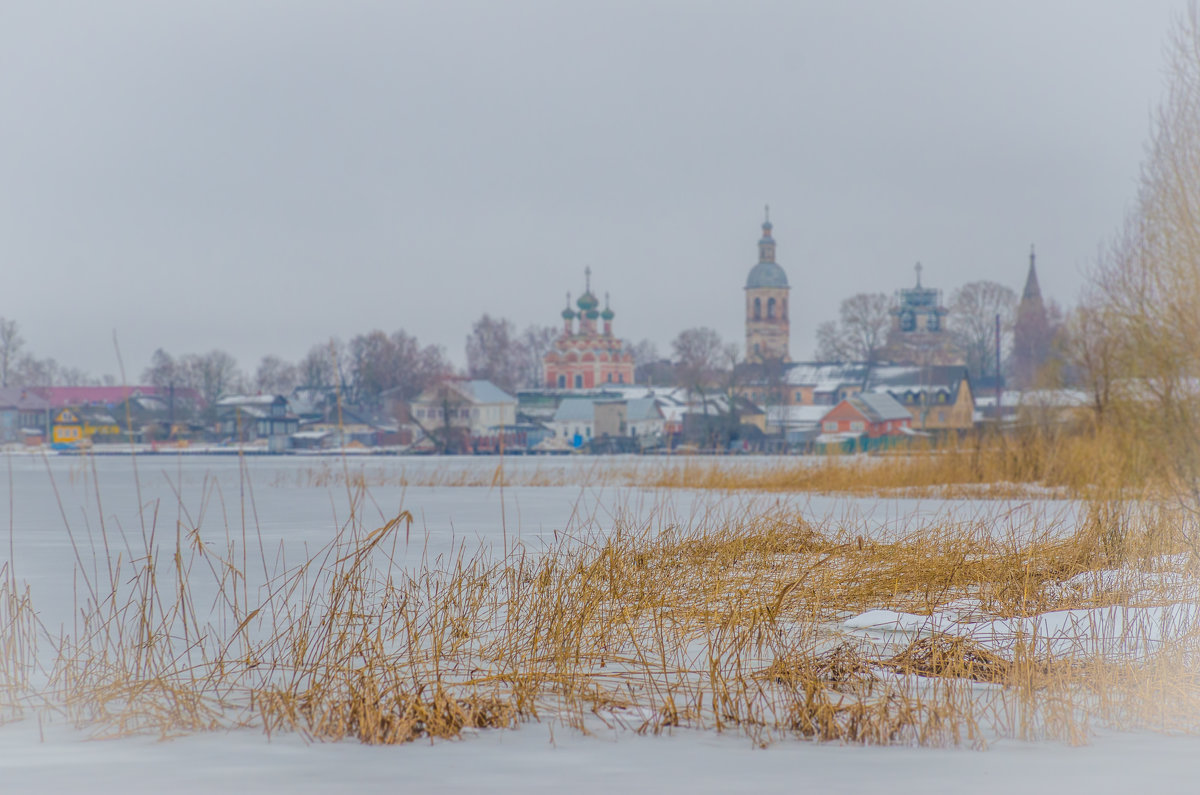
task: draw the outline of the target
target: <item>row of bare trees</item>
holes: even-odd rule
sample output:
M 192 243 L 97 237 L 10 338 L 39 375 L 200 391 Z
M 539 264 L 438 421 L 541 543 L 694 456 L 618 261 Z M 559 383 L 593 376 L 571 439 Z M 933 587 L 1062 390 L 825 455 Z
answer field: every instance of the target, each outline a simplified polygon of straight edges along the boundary
M 116 382 L 112 377 L 94 378 L 81 369 L 62 365 L 50 357 L 39 357 L 26 350 L 24 337 L 16 320 L 0 317 L 0 387 L 80 385 L 97 385 Z
M 992 379 L 996 374 L 996 316 L 1000 317 L 1000 341 L 1003 361 L 1007 360 L 1012 349 L 1018 302 L 1017 295 L 1011 288 L 993 281 L 983 280 L 968 283 L 955 290 L 948 305 L 947 330 L 974 379 Z M 893 323 L 894 300 L 883 293 L 859 293 L 841 301 L 838 318 L 818 325 L 816 358 L 823 361 L 879 361 L 883 355 Z M 1047 307 L 1048 321 L 1046 328 L 1040 331 L 1047 339 L 1047 346 L 1061 325 L 1061 310 L 1052 303 Z
M 401 329 L 388 333 L 378 329 L 354 336 L 347 343 L 336 339 L 314 345 L 298 362 L 290 362 L 274 355 L 264 356 L 251 374 L 242 370 L 232 355 L 220 350 L 174 356 L 162 349 L 156 350 L 142 375 L 143 382 L 157 386 L 193 389 L 209 405 L 225 396 L 238 393 L 291 393 L 294 389 L 339 390 L 346 402 L 378 408 L 386 394 L 408 401 L 445 378 L 459 375 L 490 380 L 507 391 L 542 384 L 541 360 L 558 333 L 552 328 L 531 326 L 518 335 L 511 321 L 485 315 L 475 322 L 466 342 L 467 371 L 458 373 L 440 346 L 422 345 L 416 337 Z

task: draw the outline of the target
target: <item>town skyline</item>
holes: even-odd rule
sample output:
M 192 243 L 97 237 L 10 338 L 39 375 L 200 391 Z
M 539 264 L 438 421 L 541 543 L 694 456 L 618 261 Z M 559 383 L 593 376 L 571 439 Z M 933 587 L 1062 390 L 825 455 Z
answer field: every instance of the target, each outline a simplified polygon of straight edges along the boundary
M 621 337 L 667 347 L 678 329 L 709 325 L 731 342 L 741 337 L 741 291 L 765 202 L 772 206 L 781 263 L 794 284 L 791 345 L 799 357 L 815 348 L 815 326 L 836 316 L 838 300 L 864 289 L 891 293 L 910 284 L 914 262 L 923 262 L 925 282 L 945 290 L 982 278 L 1020 289 L 1028 244 L 1037 243 L 1044 293 L 1070 306 L 1093 253 L 1116 229 L 1133 196 L 1147 123 L 1162 86 L 1161 38 L 1183 3 L 1096 3 L 1085 16 L 1068 4 L 1018 4 L 981 11 L 934 3 L 842 9 L 769 4 L 681 9 L 668 3 L 569 9 L 533 3 L 494 9 L 485 4 L 413 5 L 403 9 L 351 4 L 335 17 L 319 4 L 293 3 L 285 16 L 272 7 L 230 3 L 192 7 L 127 5 L 127 14 L 67 3 L 74 15 L 36 6 L 13 13 L 0 37 L 12 67 L 0 80 L 11 144 L 0 157 L 12 200 L 0 221 L 0 248 L 10 277 L 0 315 L 18 321 L 32 350 L 97 375 L 116 372 L 114 330 L 131 380 L 157 347 L 173 351 L 229 350 L 245 369 L 269 353 L 294 362 L 317 340 L 401 328 L 442 349 L 460 367 L 469 324 L 485 312 L 525 324 L 554 325 L 565 291 L 580 291 L 586 266 L 611 299 Z

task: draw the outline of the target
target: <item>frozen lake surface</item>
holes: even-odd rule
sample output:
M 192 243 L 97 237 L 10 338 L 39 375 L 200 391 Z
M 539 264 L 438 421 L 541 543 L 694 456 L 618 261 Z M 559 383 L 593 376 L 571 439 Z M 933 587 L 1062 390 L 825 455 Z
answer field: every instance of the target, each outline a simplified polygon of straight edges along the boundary
M 108 557 L 137 555 L 151 535 L 159 547 L 174 549 L 176 533 L 194 530 L 210 545 L 245 539 L 270 560 L 299 561 L 327 543 L 355 512 L 368 530 L 407 510 L 416 518 L 396 565 L 414 568 L 457 550 L 522 545 L 535 552 L 557 534 L 605 533 L 619 518 L 651 527 L 710 521 L 748 511 L 795 510 L 814 523 L 879 538 L 926 520 L 982 523 L 997 534 L 1070 528 L 1076 522 L 1077 506 L 1062 502 L 858 498 L 652 489 L 638 485 L 639 459 L 505 459 L 503 489 L 495 477 L 498 459 L 331 459 L 168 456 L 79 458 L 8 455 L 3 520 L 8 526 L 0 557 L 29 586 L 43 623 L 52 630 L 69 626 L 80 589 L 76 567 L 100 584 Z M 618 789 L 712 792 L 747 791 L 931 792 L 966 786 L 975 791 L 1191 792 L 1200 739 L 1148 735 L 1102 735 L 1088 748 L 1002 743 L 989 751 L 865 748 L 781 741 L 762 751 L 741 735 L 679 730 L 671 736 L 642 736 L 629 732 L 585 736 L 550 721 L 465 736 L 463 740 L 380 748 L 349 742 L 307 745 L 293 734 L 270 738 L 256 731 L 200 733 L 164 742 L 144 737 L 97 741 L 46 714 L 0 727 L 0 791 L 208 791 L 234 783 L 239 792 L 392 791 L 549 791 L 608 792 Z M 737 466 L 772 466 L 772 459 L 759 459 Z M 367 486 L 361 494 L 345 480 Z

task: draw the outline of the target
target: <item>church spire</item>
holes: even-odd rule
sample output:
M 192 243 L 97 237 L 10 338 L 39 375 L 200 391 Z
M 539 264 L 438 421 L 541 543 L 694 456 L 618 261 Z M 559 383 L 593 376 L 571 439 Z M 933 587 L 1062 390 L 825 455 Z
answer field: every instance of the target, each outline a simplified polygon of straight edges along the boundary
M 1031 244 L 1029 260 L 1030 264 L 1026 282 L 1024 288 L 1022 298 L 1023 301 L 1041 301 L 1042 297 L 1036 271 L 1036 258 L 1034 246 Z

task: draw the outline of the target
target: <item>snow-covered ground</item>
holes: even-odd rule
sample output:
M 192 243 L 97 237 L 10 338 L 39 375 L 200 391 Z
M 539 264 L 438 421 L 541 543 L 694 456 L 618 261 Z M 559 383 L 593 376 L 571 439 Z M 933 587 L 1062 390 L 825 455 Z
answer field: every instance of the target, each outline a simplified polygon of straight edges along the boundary
M 661 793 L 1045 793 L 1132 794 L 1196 792 L 1200 739 L 1149 734 L 1104 734 L 1082 748 L 1004 742 L 987 751 L 853 746 L 784 741 L 760 750 L 743 737 L 685 730 L 662 736 L 584 736 L 542 724 L 524 724 L 518 730 L 483 733 L 456 741 L 380 747 L 354 743 L 306 744 L 294 735 L 274 736 L 270 741 L 254 731 L 195 734 L 168 741 L 144 738 L 89 742 L 85 736 L 51 726 L 40 740 L 37 725 L 0 726 L 0 791 L 8 793 L 271 793 L 476 792 Z
M 604 730 L 588 737 L 550 720 L 468 735 L 457 741 L 370 748 L 354 742 L 306 744 L 296 735 L 267 736 L 251 730 L 204 732 L 162 741 L 150 736 L 100 741 L 46 709 L 0 727 L 0 792 L 197 792 L 456 791 L 540 791 L 839 792 L 938 792 L 963 788 L 978 792 L 1196 792 L 1200 738 L 1137 733 L 1100 735 L 1087 747 L 1000 742 L 987 751 L 849 747 L 785 740 L 760 750 L 741 734 L 678 730 L 660 737 Z M 197 530 L 208 545 L 247 539 L 269 559 L 298 560 L 327 543 L 348 518 L 355 492 L 343 483 L 341 462 L 157 456 L 138 459 L 13 456 L 0 463 L 1 514 L 0 559 L 29 587 L 42 621 L 51 631 L 70 627 L 82 583 L 75 567 L 99 584 L 106 577 L 105 558 L 136 555 L 146 535 L 173 549 L 176 531 Z M 925 519 L 945 518 L 984 525 L 997 534 L 1068 529 L 1076 520 L 1075 506 L 1061 502 L 868 499 L 678 491 L 662 494 L 627 486 L 586 487 L 595 459 L 505 461 L 506 471 L 526 475 L 572 467 L 572 484 L 545 486 L 403 486 L 402 480 L 438 481 L 449 467 L 485 476 L 496 468 L 496 459 L 374 460 L 344 464 L 371 487 L 355 507 L 365 527 L 375 527 L 406 509 L 415 516 L 411 537 L 397 563 L 411 567 L 466 547 L 523 544 L 535 551 L 556 533 L 605 530 L 618 514 L 665 525 L 701 516 L 787 506 L 801 511 L 810 521 L 845 526 L 866 537 L 884 537 Z M 850 623 L 863 634 L 922 633 L 932 619 L 878 611 Z M 948 613 L 933 620 L 995 642 L 1020 628 Z M 1034 630 L 1044 637 L 1079 624 L 1080 616 L 1052 616 Z

